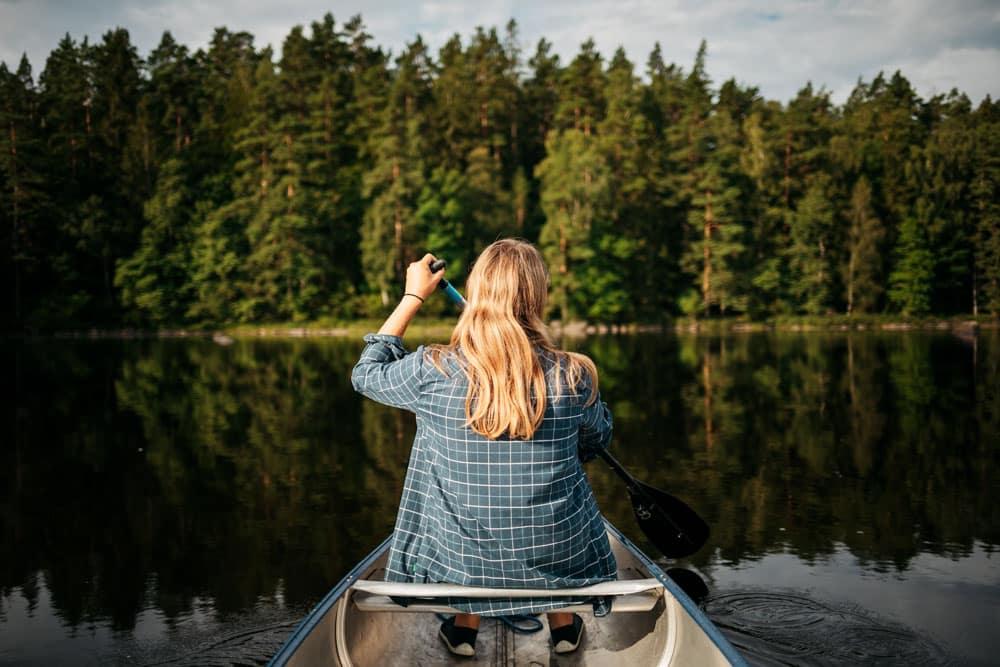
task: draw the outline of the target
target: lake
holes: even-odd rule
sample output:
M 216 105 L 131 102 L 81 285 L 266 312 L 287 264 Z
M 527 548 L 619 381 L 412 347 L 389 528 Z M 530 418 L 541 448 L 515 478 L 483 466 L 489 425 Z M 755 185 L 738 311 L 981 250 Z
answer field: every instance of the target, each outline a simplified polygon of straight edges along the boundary
M 354 339 L 241 339 L 226 347 L 205 339 L 3 341 L 3 429 L 0 468 L 0 665 L 113 664 L 198 665 L 261 664 L 269 658 L 313 604 L 392 529 L 414 428 L 412 415 L 379 406 L 354 394 L 348 376 L 362 344 Z M 685 500 L 711 524 L 710 542 L 693 557 L 676 563 L 701 573 L 711 592 L 701 606 L 754 665 L 995 664 L 1000 648 L 1000 342 L 996 329 L 961 337 L 945 332 L 754 333 L 717 336 L 644 335 L 596 337 L 568 344 L 593 356 L 601 373 L 601 389 L 616 418 L 613 452 L 636 476 Z M 603 513 L 652 556 L 655 550 L 636 527 L 623 485 L 599 460 L 587 466 Z

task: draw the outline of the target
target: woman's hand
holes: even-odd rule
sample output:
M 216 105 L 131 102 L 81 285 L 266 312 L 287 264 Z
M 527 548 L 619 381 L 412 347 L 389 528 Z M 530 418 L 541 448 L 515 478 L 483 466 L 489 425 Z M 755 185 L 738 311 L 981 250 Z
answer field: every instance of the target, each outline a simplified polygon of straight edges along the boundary
M 434 273 L 430 269 L 430 264 L 437 259 L 428 252 L 423 258 L 410 264 L 407 269 L 404 293 L 418 296 L 422 301 L 431 296 L 444 274 L 444 269 Z
M 428 253 L 422 259 L 410 264 L 407 269 L 404 297 L 380 328 L 377 333 L 398 336 L 402 336 L 424 300 L 432 295 L 444 272 L 443 268 L 437 272 L 431 272 L 429 264 L 437 259 L 432 255 Z M 406 298 L 406 294 L 413 295 Z

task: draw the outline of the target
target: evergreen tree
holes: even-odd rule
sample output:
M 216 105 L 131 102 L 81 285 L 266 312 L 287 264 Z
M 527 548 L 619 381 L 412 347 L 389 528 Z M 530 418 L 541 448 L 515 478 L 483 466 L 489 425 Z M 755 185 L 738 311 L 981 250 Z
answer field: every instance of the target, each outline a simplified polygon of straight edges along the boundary
M 601 55 L 597 51 L 593 39 L 589 39 L 581 45 L 580 52 L 562 73 L 559 80 L 558 93 L 558 101 L 555 112 L 554 126 L 562 130 L 573 129 L 580 131 L 586 136 L 590 136 L 597 124 L 603 119 L 606 105 L 603 93 L 605 86 Z
M 831 235 L 833 230 L 835 217 L 833 205 L 828 196 L 828 179 L 817 178 L 807 191 L 791 219 L 790 244 L 787 253 L 790 272 L 790 292 L 801 309 L 810 314 L 821 314 L 829 308 L 832 291 Z
M 27 57 L 23 55 L 16 72 L 9 72 L 5 64 L 0 63 L 0 208 L 0 261 L 7 286 L 0 309 L 0 319 L 19 328 L 33 323 L 39 291 L 34 283 L 46 273 L 45 245 L 49 242 L 46 222 L 51 214 L 52 204 L 44 188 L 47 168 L 44 157 L 41 133 L 38 96 Z
M 608 106 L 605 118 L 598 126 L 599 146 L 608 166 L 608 190 L 609 212 L 606 227 L 600 230 L 599 253 L 592 264 L 593 280 L 601 285 L 601 290 L 591 310 L 593 316 L 603 320 L 622 320 L 635 317 L 638 311 L 649 317 L 661 317 L 670 309 L 676 278 L 676 263 L 668 261 L 670 235 L 656 208 L 655 184 L 658 175 L 655 148 L 650 145 L 654 129 L 641 111 L 640 81 L 634 76 L 634 66 L 627 58 L 623 49 L 619 48 L 614 55 L 606 73 Z
M 469 187 L 465 175 L 457 169 L 440 166 L 434 169 L 421 191 L 415 216 L 419 224 L 420 236 L 426 239 L 427 248 L 438 257 L 447 260 L 449 267 L 449 281 L 461 285 L 462 276 L 474 259 L 474 241 L 468 236 L 473 230 L 469 223 Z
M 541 205 L 547 219 L 538 240 L 550 268 L 554 307 L 563 321 L 571 321 L 586 317 L 591 312 L 591 306 L 601 295 L 602 285 L 589 281 L 587 268 L 599 247 L 600 235 L 593 232 L 606 226 L 608 217 L 607 190 L 608 186 L 607 167 L 599 152 L 596 139 L 580 130 L 551 131 L 547 145 L 547 157 L 535 169 L 541 188 Z
M 924 105 L 927 118 L 925 122 L 933 128 L 920 151 L 920 159 L 912 160 L 906 173 L 913 182 L 911 189 L 919 193 L 909 207 L 911 216 L 918 216 L 925 226 L 928 248 L 934 248 L 930 311 L 942 312 L 972 312 L 972 274 L 975 228 L 972 210 L 970 185 L 974 182 L 975 134 L 972 126 L 971 105 L 966 97 L 954 91 L 949 96 L 937 96 Z
M 365 213 L 361 236 L 362 263 L 367 281 L 381 296 L 382 303 L 388 306 L 390 290 L 397 290 L 402 281 L 407 264 L 418 255 L 414 247 L 414 216 L 419 195 L 424 183 L 425 135 L 428 124 L 426 113 L 431 94 L 430 81 L 431 65 L 424 42 L 418 37 L 397 60 L 397 69 L 379 125 L 373 134 L 372 145 L 374 165 L 364 176 L 363 193 L 371 202 Z
M 193 201 L 190 189 L 187 185 L 183 162 L 178 158 L 172 158 L 162 165 L 155 193 L 145 206 L 146 225 L 143 229 L 139 247 L 130 258 L 118 262 L 114 283 L 120 290 L 122 304 L 136 323 L 166 326 L 184 324 L 191 304 L 191 285 L 187 273 L 191 263 L 192 230 L 190 223 L 190 211 Z
M 862 177 L 853 187 L 849 208 L 846 214 L 849 226 L 847 242 L 847 260 L 844 270 L 845 297 L 847 314 L 874 312 L 878 306 L 883 289 L 880 281 L 882 269 L 880 248 L 884 237 L 884 229 L 872 206 L 872 189 L 866 178 Z
M 538 180 L 527 175 L 533 175 L 536 167 L 546 156 L 545 149 L 546 139 L 550 130 L 554 127 L 556 106 L 558 101 L 558 82 L 561 75 L 559 56 L 551 53 L 552 44 L 543 38 L 538 41 L 534 55 L 529 60 L 530 75 L 523 83 L 523 101 L 520 125 L 521 129 L 521 170 L 529 185 L 524 197 L 525 207 L 523 233 L 526 238 L 536 238 L 545 219 L 539 203 Z
M 92 95 L 87 101 L 92 125 L 92 164 L 89 170 L 90 197 L 86 200 L 102 210 L 82 220 L 78 230 L 95 268 L 90 275 L 100 278 L 99 284 L 91 282 L 91 294 L 98 296 L 96 316 L 107 321 L 117 316 L 117 298 L 112 287 L 116 261 L 131 254 L 137 245 L 142 225 L 142 206 L 151 193 L 148 189 L 149 179 L 132 171 L 141 161 L 129 160 L 129 133 L 136 120 L 136 112 L 141 92 L 140 70 L 141 62 L 126 30 L 119 28 L 105 33 L 101 42 L 93 47 L 88 54 L 90 78 L 93 82 Z
M 1000 313 L 1000 105 L 987 97 L 976 110 L 977 126 L 975 133 L 975 165 L 971 188 L 972 211 L 975 221 L 975 264 L 973 280 L 974 292 L 973 305 L 974 313 L 980 308 L 996 316 Z
M 359 239 L 357 222 L 363 214 L 363 203 L 360 196 L 361 173 L 357 166 L 358 143 L 349 136 L 350 117 L 348 113 L 353 101 L 352 57 L 349 45 L 343 39 L 343 34 L 335 29 L 333 17 L 328 13 L 321 23 L 313 23 L 309 46 L 312 53 L 312 66 L 320 70 L 319 80 L 312 92 L 307 94 L 308 118 L 302 140 L 306 144 L 304 180 L 310 194 L 316 241 L 313 250 L 316 254 L 321 284 L 320 299 L 333 307 L 339 296 L 350 292 L 360 273 L 357 251 Z
M 895 268 L 889 277 L 890 288 L 888 292 L 890 302 L 905 315 L 923 315 L 929 311 L 933 277 L 934 259 L 929 249 L 924 222 L 919 220 L 914 216 L 910 216 L 902 223 L 897 240 Z

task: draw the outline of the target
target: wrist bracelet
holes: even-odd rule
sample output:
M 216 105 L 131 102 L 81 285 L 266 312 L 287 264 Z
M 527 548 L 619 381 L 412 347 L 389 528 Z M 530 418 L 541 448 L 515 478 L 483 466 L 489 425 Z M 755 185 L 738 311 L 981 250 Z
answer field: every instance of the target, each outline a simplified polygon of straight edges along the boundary
M 424 298 L 412 293 L 404 293 L 403 297 L 407 296 L 411 296 L 418 299 L 422 304 L 424 302 Z

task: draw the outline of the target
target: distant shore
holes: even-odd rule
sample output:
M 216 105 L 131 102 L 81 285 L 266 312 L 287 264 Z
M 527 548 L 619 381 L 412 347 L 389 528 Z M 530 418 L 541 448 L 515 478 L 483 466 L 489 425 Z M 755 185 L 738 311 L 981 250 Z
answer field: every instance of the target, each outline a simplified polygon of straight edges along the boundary
M 614 324 L 571 322 L 564 326 L 558 321 L 550 323 L 551 330 L 558 336 L 573 338 L 590 336 L 653 333 L 700 334 L 710 335 L 775 331 L 790 332 L 903 331 L 917 330 L 950 331 L 960 335 L 973 335 L 980 329 L 1000 329 L 1000 320 L 970 317 L 903 319 L 880 316 L 849 317 L 844 316 L 787 318 L 756 322 L 739 319 L 704 319 L 682 318 L 662 323 L 632 323 Z M 14 338 L 99 339 L 210 338 L 223 344 L 238 338 L 277 338 L 358 337 L 378 329 L 380 322 L 373 320 L 360 320 L 352 322 L 329 324 L 324 323 L 243 325 L 213 329 L 187 328 L 168 328 L 156 330 L 132 328 L 96 328 L 40 333 L 15 334 Z M 407 337 L 447 338 L 454 324 L 453 320 L 429 319 L 412 323 Z

